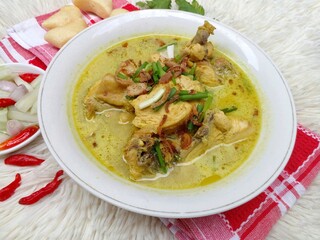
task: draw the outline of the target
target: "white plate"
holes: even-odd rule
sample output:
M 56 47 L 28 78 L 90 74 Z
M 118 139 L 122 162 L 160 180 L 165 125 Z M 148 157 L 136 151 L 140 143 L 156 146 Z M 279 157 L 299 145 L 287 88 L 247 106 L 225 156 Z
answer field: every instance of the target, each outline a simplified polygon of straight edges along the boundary
M 209 18 L 180 11 L 156 10 L 146 10 L 133 12 L 104 20 L 85 30 L 78 35 L 59 51 L 49 66 L 43 80 L 39 98 L 39 114 L 42 133 L 50 151 L 61 166 L 76 182 L 96 196 L 113 204 L 128 210 L 148 215 L 174 218 L 204 216 L 224 211 L 241 205 L 259 194 L 273 182 L 285 166 L 291 154 L 294 145 L 296 133 L 296 121 L 294 105 L 290 91 L 281 74 L 269 57 L 257 46 L 251 41 L 231 28 Z M 74 85 L 82 70 L 95 55 L 113 44 L 125 39 L 151 33 L 165 33 L 192 37 L 199 26 L 203 24 L 204 20 L 208 20 L 217 28 L 214 36 L 210 38 L 218 48 L 222 49 L 248 72 L 259 90 L 263 105 L 263 126 L 261 136 L 256 148 L 248 160 L 236 171 L 220 181 L 205 187 L 190 190 L 170 191 L 151 189 L 124 180 L 110 173 L 103 170 L 83 146 L 76 133 L 70 117 L 70 103 Z
M 7 68 L 11 70 L 12 73 L 22 74 L 24 73 L 28 73 L 39 74 L 43 75 L 44 73 L 45 72 L 41 69 L 35 66 L 29 64 L 15 63 L 9 63 L 5 64 L 0 64 L 6 66 Z M 40 128 L 36 133 L 21 143 L 11 148 L 4 150 L 0 151 L 0 156 L 3 155 L 11 153 L 20 149 L 28 144 L 38 137 L 40 134 Z

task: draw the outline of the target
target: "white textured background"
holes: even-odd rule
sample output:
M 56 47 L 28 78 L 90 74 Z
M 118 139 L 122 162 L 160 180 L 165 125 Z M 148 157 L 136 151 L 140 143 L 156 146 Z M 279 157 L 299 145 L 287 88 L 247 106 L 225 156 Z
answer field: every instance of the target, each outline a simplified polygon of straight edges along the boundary
M 29 146 L 27 150 L 47 159 L 46 163 L 32 170 L 25 169 L 21 171 L 25 176 L 23 185 L 11 199 L 0 204 L 0 239 L 67 239 L 173 239 L 172 235 L 157 218 L 143 216 L 120 209 L 100 200 L 83 190 L 67 177 L 57 192 L 45 200 L 33 206 L 25 208 L 17 203 L 19 198 L 32 192 L 46 183 L 59 168 L 48 152 L 41 138 Z M 315 131 L 320 132 L 320 0 L 302 0 L 298 1 L 286 0 L 279 1 L 273 0 L 254 0 L 250 1 L 222 0 L 197 0 L 205 7 L 207 16 L 213 17 L 241 32 L 259 45 L 269 54 L 286 78 L 292 91 L 296 106 L 298 121 Z M 267 239 L 320 239 L 320 176 L 318 176 L 302 198 L 293 207 L 273 228 Z M 28 18 L 52 11 L 68 3 L 68 0 L 1 0 L 0 5 L 0 37 L 4 37 L 7 28 Z M 3 163 L 0 159 L 0 186 L 12 179 L 15 168 L 4 167 Z

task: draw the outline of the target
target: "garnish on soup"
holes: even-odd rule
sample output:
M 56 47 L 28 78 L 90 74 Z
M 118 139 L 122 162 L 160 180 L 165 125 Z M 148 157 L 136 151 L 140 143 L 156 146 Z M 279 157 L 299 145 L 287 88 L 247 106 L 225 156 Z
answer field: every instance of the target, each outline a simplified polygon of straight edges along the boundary
M 189 188 L 208 184 L 220 179 L 238 167 L 250 154 L 259 136 L 261 117 L 257 113 L 261 112 L 258 97 L 253 85 L 242 70 L 215 47 L 208 39 L 215 29 L 209 22 L 205 21 L 204 25 L 199 27 L 196 34 L 191 40 L 176 36 L 159 35 L 145 36 L 128 40 L 109 48 L 94 59 L 86 68 L 77 84 L 73 99 L 73 112 L 76 128 L 83 142 L 98 160 L 110 170 L 125 178 L 156 188 L 175 189 Z

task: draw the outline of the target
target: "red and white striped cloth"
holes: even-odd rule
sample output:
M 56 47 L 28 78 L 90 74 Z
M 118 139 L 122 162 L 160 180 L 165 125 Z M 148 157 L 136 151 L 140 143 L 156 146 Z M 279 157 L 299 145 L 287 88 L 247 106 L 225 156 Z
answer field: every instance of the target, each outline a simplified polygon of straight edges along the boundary
M 320 169 L 320 136 L 300 125 L 298 125 L 297 136 L 293 152 L 288 163 L 285 168 L 276 180 L 262 193 L 250 201 L 236 208 L 222 213 L 204 217 L 189 219 L 160 219 L 174 234 L 177 239 L 189 240 L 194 239 L 204 240 L 211 239 L 264 239 L 278 219 L 286 213 L 303 194 L 316 176 Z
M 11 28 L 7 29 L 8 36 L 4 37 L 0 42 L 0 56 L 4 61 L 8 62 L 12 62 L 29 63 L 45 69 L 59 49 L 49 44 L 44 40 L 44 36 L 46 32 L 41 26 L 42 22 L 58 11 L 58 10 L 53 12 L 32 18 L 15 25 Z M 124 0 L 113 0 L 113 8 L 121 8 L 125 9 L 129 11 L 139 10 L 138 8 Z M 90 13 L 83 12 L 83 18 L 89 26 L 101 20 L 102 19 Z
M 236 208 L 223 213 L 205 217 L 184 219 L 160 219 L 171 231 L 177 239 L 264 239 L 278 219 L 288 211 L 305 191 L 320 170 L 320 136 L 300 125 L 298 127 L 296 143 L 291 157 L 287 165 L 278 178 L 262 193 L 250 201 Z M 42 22 L 55 12 L 52 12 L 23 22 L 14 26 L 8 30 L 8 35 L 0 41 L 0 57 L 7 62 L 16 62 L 29 63 L 45 69 L 58 50 L 43 40 L 43 36 L 46 31 L 40 27 Z M 131 11 L 139 9 L 130 4 L 125 0 L 113 0 L 114 8 L 124 8 Z M 91 14 L 83 13 L 85 19 L 90 26 L 101 19 Z

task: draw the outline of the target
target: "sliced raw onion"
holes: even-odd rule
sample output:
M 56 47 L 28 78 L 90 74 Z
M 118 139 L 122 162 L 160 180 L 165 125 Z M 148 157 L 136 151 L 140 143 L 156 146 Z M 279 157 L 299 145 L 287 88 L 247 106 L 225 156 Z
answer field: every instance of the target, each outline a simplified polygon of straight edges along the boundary
M 160 88 L 156 94 L 155 94 L 150 98 L 140 103 L 139 106 L 140 109 L 143 109 L 148 107 L 159 100 L 159 98 L 160 100 L 163 94 L 164 94 L 165 90 L 164 88 Z
M 0 108 L 0 122 L 2 122 L 6 123 L 8 119 L 7 114 L 8 116 L 8 109 L 6 108 Z
M 28 83 L 23 80 L 18 76 L 17 75 L 14 79 L 14 81 L 18 86 L 23 85 L 26 87 L 29 92 L 33 90 L 33 87 Z
M 26 112 L 30 110 L 33 105 L 37 100 L 38 94 L 38 88 L 40 87 L 38 87 L 32 91 L 29 92 L 23 96 L 20 100 L 15 103 L 15 107 L 20 111 L 22 112 Z
M 3 80 L 1 81 L 0 82 L 0 90 L 7 91 L 5 92 L 10 92 L 14 91 L 17 87 L 17 86 L 14 82 Z
M 33 114 L 37 114 L 37 101 L 35 101 L 32 106 L 30 110 L 30 113 Z
M 16 120 L 9 120 L 7 123 L 7 133 L 11 136 L 17 135 L 18 133 L 24 129 L 24 126 L 20 121 Z
M 37 123 L 38 121 L 37 115 L 36 114 L 32 114 L 19 111 L 14 107 L 9 107 L 8 116 L 9 119 L 13 119 L 26 122 Z
M 174 44 L 170 45 L 167 47 L 167 52 L 168 58 L 172 59 L 173 57 L 174 59 Z
M 16 102 L 20 100 L 24 95 L 28 93 L 28 89 L 23 85 L 18 86 L 10 95 L 9 98 L 13 99 Z
M 9 98 L 10 92 L 0 90 L 0 98 Z
M 42 75 L 40 75 L 29 84 L 34 88 L 35 88 L 39 85 L 40 85 L 42 79 Z

